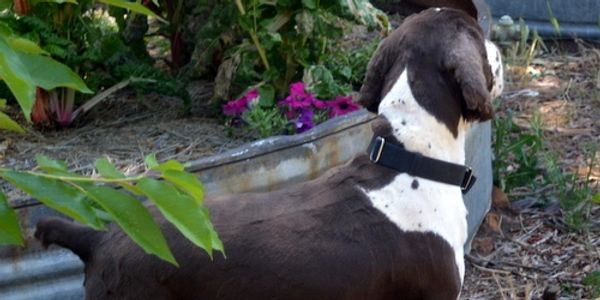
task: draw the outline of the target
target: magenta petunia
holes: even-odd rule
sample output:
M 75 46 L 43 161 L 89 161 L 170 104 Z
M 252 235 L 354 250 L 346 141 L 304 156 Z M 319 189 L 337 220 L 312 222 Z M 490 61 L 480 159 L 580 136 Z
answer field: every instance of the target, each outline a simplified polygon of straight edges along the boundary
M 230 101 L 223 105 L 222 109 L 224 114 L 228 116 L 239 116 L 245 112 L 249 107 L 251 103 L 255 102 L 258 98 L 259 94 L 257 88 L 249 91 L 241 97 L 237 99 Z
M 289 96 L 284 99 L 277 104 L 280 106 L 284 106 L 290 109 L 296 109 L 307 108 L 315 104 L 316 99 L 313 94 L 309 93 L 305 89 L 304 83 L 300 82 L 290 84 L 290 89 Z
M 333 100 L 326 103 L 330 109 L 329 114 L 330 117 L 341 116 L 360 109 L 360 106 L 352 101 L 352 96 L 338 96 Z

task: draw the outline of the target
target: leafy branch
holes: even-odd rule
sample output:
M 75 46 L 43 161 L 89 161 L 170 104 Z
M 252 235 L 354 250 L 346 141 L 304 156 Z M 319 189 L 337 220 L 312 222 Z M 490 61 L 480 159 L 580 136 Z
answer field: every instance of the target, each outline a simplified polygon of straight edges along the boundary
M 159 227 L 146 207 L 137 197 L 145 197 L 156 206 L 162 215 L 170 222 L 188 239 L 197 246 L 205 250 L 212 259 L 214 249 L 223 253 L 223 245 L 209 219 L 208 211 L 203 204 L 204 194 L 202 185 L 195 175 L 185 172 L 184 165 L 174 160 L 158 163 L 153 155 L 147 156 L 145 162 L 148 171 L 141 175 L 127 176 L 121 172 L 106 158 L 97 160 L 95 165 L 100 177 L 87 177 L 69 171 L 64 163 L 38 154 L 36 161 L 41 172 L 21 171 L 0 168 L 0 177 L 49 207 L 79 222 L 98 230 L 105 230 L 107 222 L 113 221 L 136 243 L 145 251 L 173 264 L 178 265 Z M 4 194 L 0 190 L 0 244 L 23 245 L 23 238 L 16 214 Z

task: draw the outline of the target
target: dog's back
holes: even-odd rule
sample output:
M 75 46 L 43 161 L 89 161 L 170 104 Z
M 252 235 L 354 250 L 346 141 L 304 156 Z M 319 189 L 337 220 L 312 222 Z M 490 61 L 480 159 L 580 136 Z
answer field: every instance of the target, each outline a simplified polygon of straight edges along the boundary
M 201 250 L 191 244 L 179 232 L 152 209 L 181 267 L 177 268 L 143 252 L 120 230 L 114 226 L 107 232 L 96 232 L 63 220 L 52 219 L 39 222 L 36 235 L 46 244 L 56 242 L 51 236 L 64 235 L 59 245 L 71 249 L 76 253 L 92 253 L 82 257 L 85 263 L 87 299 L 398 299 L 420 299 L 431 293 L 457 294 L 457 282 L 447 282 L 447 272 L 456 272 L 454 268 L 445 269 L 436 262 L 445 259 L 452 267 L 454 259 L 448 246 L 433 235 L 403 233 L 379 211 L 373 207 L 370 201 L 357 187 L 377 189 L 394 177 L 394 172 L 373 164 L 362 155 L 344 166 L 330 171 L 317 180 L 301 184 L 278 192 L 265 194 L 248 194 L 218 199 L 206 199 L 214 224 L 225 245 L 227 258 L 216 255 L 213 261 Z M 84 235 L 94 236 L 87 244 L 73 241 Z M 422 261 L 421 253 L 441 253 L 426 261 Z M 432 289 L 429 283 L 438 283 L 439 289 Z

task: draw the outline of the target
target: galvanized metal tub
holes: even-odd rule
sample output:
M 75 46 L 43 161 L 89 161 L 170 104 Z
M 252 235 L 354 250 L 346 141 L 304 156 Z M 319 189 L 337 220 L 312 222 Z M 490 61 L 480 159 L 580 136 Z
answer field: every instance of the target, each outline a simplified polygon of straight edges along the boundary
M 274 190 L 296 182 L 313 179 L 328 169 L 340 164 L 365 151 L 372 134 L 370 122 L 376 117 L 363 110 L 345 116 L 327 121 L 309 132 L 301 135 L 274 137 L 254 142 L 222 154 L 205 158 L 191 162 L 188 170 L 197 174 L 203 183 L 207 195 Z M 32 236 L 34 226 L 42 216 L 55 215 L 56 213 L 32 199 L 21 199 L 10 202 L 16 209 L 26 233 L 26 248 L 0 246 L 0 300 L 29 299 L 45 299 L 50 300 L 83 299 L 83 266 L 78 257 L 68 251 L 53 247 L 47 250 L 41 248 Z M 476 126 L 468 138 L 467 146 L 468 156 L 467 161 L 474 167 L 478 180 L 470 193 L 466 195 L 465 202 L 468 209 L 469 234 L 471 239 L 488 209 L 491 199 L 491 158 L 489 151 L 483 151 L 479 148 L 482 144 L 489 148 L 489 121 L 487 125 Z

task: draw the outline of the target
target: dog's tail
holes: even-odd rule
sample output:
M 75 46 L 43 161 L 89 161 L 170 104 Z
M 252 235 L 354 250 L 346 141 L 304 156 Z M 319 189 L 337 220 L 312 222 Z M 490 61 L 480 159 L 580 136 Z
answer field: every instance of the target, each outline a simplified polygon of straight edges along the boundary
M 34 236 L 46 247 L 52 244 L 55 244 L 70 250 L 80 257 L 82 261 L 87 262 L 91 259 L 91 255 L 105 233 L 59 218 L 53 217 L 48 217 L 40 220 L 37 224 Z

